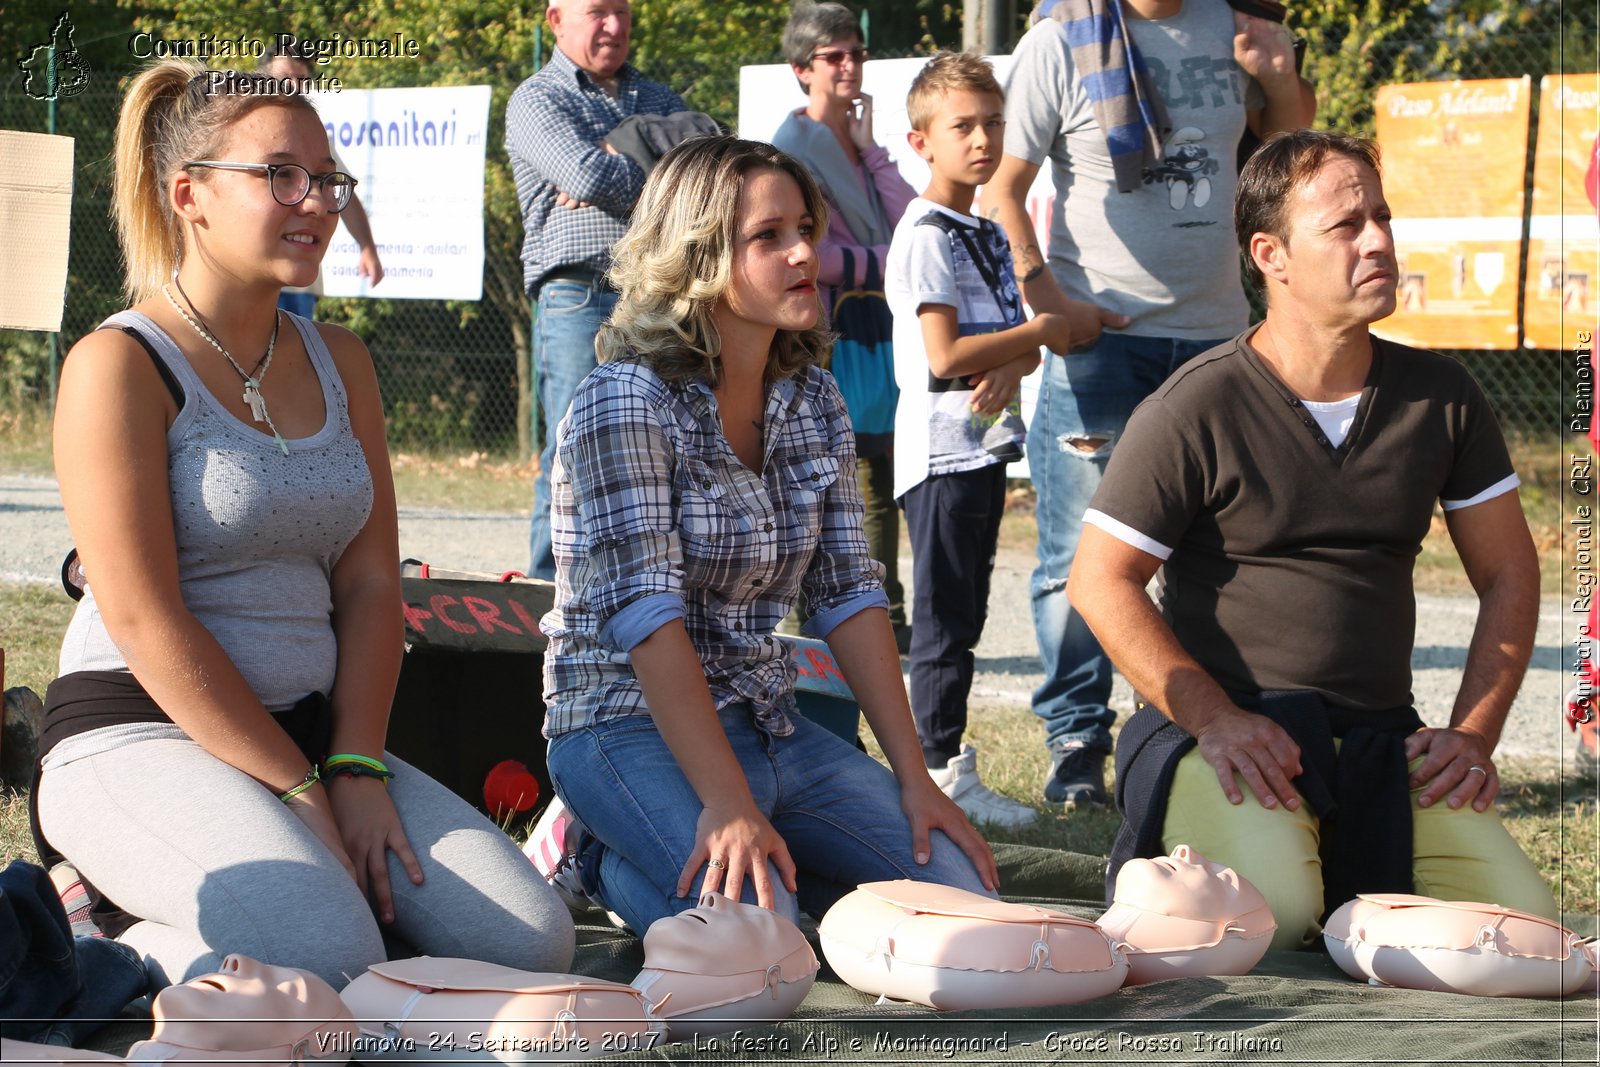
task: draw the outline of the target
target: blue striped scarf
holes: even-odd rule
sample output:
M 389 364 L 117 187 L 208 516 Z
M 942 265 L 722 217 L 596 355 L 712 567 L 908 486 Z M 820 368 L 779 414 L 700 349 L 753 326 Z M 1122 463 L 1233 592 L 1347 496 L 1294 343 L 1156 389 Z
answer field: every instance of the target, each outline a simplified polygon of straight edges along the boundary
M 1063 24 L 1074 63 L 1092 103 L 1097 124 L 1103 129 L 1119 192 L 1128 193 L 1140 188 L 1144 169 L 1159 164 L 1162 143 L 1171 128 L 1165 106 L 1128 31 L 1121 3 L 1116 0 L 1041 0 L 1030 17 L 1030 24 L 1049 17 Z

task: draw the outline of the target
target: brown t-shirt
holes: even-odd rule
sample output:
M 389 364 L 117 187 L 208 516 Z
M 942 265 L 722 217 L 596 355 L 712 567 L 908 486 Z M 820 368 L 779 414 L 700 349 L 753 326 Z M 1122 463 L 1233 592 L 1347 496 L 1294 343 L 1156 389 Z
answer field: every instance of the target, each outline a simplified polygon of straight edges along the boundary
M 1171 552 L 1163 567 L 1161 607 L 1182 645 L 1226 689 L 1239 693 L 1312 688 L 1342 707 L 1377 709 L 1409 705 L 1415 612 L 1412 570 L 1437 500 L 1465 502 L 1514 478 L 1508 452 L 1488 402 L 1469 373 L 1453 359 L 1374 338 L 1374 361 L 1353 423 L 1342 445 L 1335 449 L 1298 398 L 1273 374 L 1241 336 L 1187 363 L 1138 407 L 1118 442 L 1090 509 Z

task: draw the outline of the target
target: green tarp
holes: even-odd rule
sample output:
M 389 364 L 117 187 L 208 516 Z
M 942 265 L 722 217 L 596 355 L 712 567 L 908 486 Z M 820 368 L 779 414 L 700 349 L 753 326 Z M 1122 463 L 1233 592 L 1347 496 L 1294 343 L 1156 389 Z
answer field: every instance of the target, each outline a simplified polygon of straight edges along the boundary
M 920 1063 L 975 1062 L 1014 1065 L 1069 1063 L 1494 1064 L 1597 1063 L 1600 1004 L 1591 994 L 1562 1000 L 1492 999 L 1374 987 L 1351 980 L 1322 952 L 1271 952 L 1249 976 L 1175 980 L 1132 988 L 1083 1004 L 1031 1010 L 940 1013 L 912 1005 L 881 1005 L 837 981 L 826 966 L 796 1015 L 782 1024 L 747 1026 L 739 1032 L 582 1061 L 586 1063 Z M 1053 906 L 1090 919 L 1099 915 L 1104 858 L 1002 844 L 995 849 L 1007 898 Z M 639 940 L 607 926 L 580 926 L 576 973 L 627 983 L 643 966 Z M 148 1032 L 148 1025 L 120 1023 L 102 1032 L 96 1048 L 120 1052 Z

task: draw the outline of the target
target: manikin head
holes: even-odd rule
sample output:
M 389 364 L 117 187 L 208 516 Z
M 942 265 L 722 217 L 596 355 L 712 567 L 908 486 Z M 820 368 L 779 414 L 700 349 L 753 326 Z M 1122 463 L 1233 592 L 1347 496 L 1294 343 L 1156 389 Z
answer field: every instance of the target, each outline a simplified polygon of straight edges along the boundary
M 1179 844 L 1170 856 L 1129 860 L 1118 872 L 1113 904 L 1099 920 L 1100 929 L 1123 946 L 1129 960 L 1129 985 L 1173 977 L 1246 973 L 1265 953 L 1276 925 L 1262 893 L 1231 869 L 1211 861 L 1188 846 Z
M 697 907 L 654 921 L 644 936 L 645 963 L 632 984 L 645 995 L 655 1013 L 667 1021 L 675 1040 L 693 1031 L 705 1035 L 736 1027 L 742 1020 L 786 1018 L 808 993 L 820 964 L 797 926 L 772 910 L 743 903 L 712 891 L 704 896 Z
M 153 1003 L 155 1023 L 152 1039 L 135 1044 L 128 1056 L 132 1063 L 241 1061 L 290 1062 L 317 1060 L 345 1062 L 351 1053 L 357 1030 L 349 1010 L 323 979 L 296 969 L 265 964 L 244 956 L 230 954 L 218 971 L 160 991 Z
M 1265 900 L 1255 888 L 1232 869 L 1211 861 L 1188 846 L 1179 844 L 1169 856 L 1127 861 L 1118 874 L 1113 902 L 1145 912 L 1213 922 L 1234 921 L 1266 907 Z

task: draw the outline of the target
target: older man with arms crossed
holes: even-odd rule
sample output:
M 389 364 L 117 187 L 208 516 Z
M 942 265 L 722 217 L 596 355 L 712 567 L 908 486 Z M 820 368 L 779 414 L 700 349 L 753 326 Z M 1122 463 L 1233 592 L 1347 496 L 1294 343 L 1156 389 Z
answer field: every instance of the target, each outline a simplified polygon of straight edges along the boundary
M 1263 891 L 1278 922 L 1275 948 L 1311 942 L 1322 914 L 1361 891 L 1404 892 L 1501 904 L 1555 917 L 1552 894 L 1491 809 L 1500 782 L 1491 756 L 1530 656 L 1538 606 L 1538 567 L 1503 438 L 1479 386 L 1455 360 L 1374 338 L 1367 326 L 1394 311 L 1398 274 L 1374 144 L 1336 134 L 1300 131 L 1271 138 L 1241 173 L 1235 211 L 1237 235 L 1269 309 L 1264 323 L 1186 364 L 1135 411 L 1091 504 L 1067 592 L 1113 660 L 1145 700 L 1117 742 L 1117 800 L 1126 820 L 1112 863 L 1186 844 L 1232 867 Z M 1423 728 L 1410 692 L 1415 613 L 1412 569 L 1437 501 L 1480 603 L 1477 624 L 1448 728 Z M 1159 567 L 1164 577 L 1159 611 L 1144 590 Z
M 537 306 L 532 358 L 539 377 L 539 399 L 547 429 L 536 482 L 532 520 L 530 574 L 552 581 L 555 574 L 551 544 L 549 471 L 554 452 L 554 427 L 567 409 L 580 381 L 596 364 L 594 336 L 615 305 L 615 292 L 604 282 L 612 245 L 623 233 L 646 176 L 643 167 L 607 144 L 604 138 L 628 117 L 641 114 L 667 115 L 686 110 L 683 101 L 666 86 L 646 79 L 627 61 L 632 23 L 630 0 L 554 0 L 546 14 L 558 46 L 545 66 L 516 89 L 507 107 L 506 142 L 524 221 L 524 283 Z

